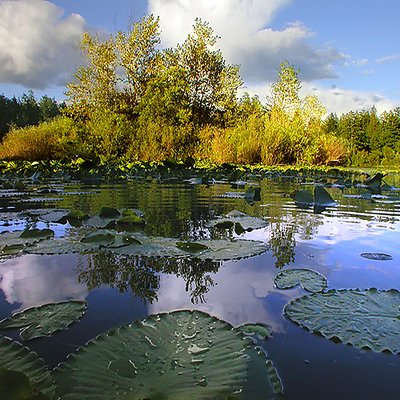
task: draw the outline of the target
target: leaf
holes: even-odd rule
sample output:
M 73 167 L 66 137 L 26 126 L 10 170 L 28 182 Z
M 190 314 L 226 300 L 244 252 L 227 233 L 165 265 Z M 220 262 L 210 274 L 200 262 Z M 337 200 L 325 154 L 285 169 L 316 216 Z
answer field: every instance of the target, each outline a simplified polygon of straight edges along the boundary
M 378 172 L 372 178 L 368 179 L 365 183 L 365 185 L 372 189 L 379 189 L 381 186 L 384 175 L 383 174 Z
M 49 336 L 58 331 L 65 329 L 84 315 L 87 307 L 86 302 L 80 301 L 66 301 L 68 302 L 53 303 L 47 304 L 37 307 L 30 308 L 15 314 L 8 318 L 0 321 L 0 329 L 25 328 L 20 331 L 21 340 L 29 340 L 41 337 Z
M 266 252 L 268 248 L 266 244 L 260 241 L 244 240 L 199 240 L 195 242 L 197 247 L 202 246 L 208 247 L 200 253 L 193 254 L 185 249 L 178 248 L 176 239 L 172 238 L 154 237 L 149 237 L 141 233 L 126 233 L 122 235 L 114 234 L 109 237 L 109 231 L 100 230 L 91 234 L 93 238 L 83 242 L 74 240 L 68 241 L 64 239 L 54 239 L 43 242 L 39 242 L 28 248 L 24 249 L 26 253 L 35 254 L 61 254 L 79 252 L 89 252 L 97 249 L 101 247 L 119 254 L 152 257 L 185 258 L 191 258 L 195 255 L 198 259 L 219 261 L 238 259 L 250 257 Z M 100 235 L 97 242 L 96 236 Z M 113 235 L 114 240 L 110 240 Z
M 274 281 L 275 286 L 279 289 L 287 289 L 292 288 L 299 284 L 306 290 L 310 292 L 320 292 L 324 290 L 327 286 L 327 282 L 325 277 L 319 273 L 315 271 L 307 269 L 291 269 L 280 272 L 275 278 Z
M 211 227 L 215 227 L 219 229 L 229 229 L 235 225 L 235 230 L 237 225 L 241 226 L 237 228 L 238 232 L 264 228 L 269 224 L 263 219 L 255 217 L 252 217 L 246 214 L 236 210 L 230 212 L 223 218 L 218 219 L 209 221 L 207 225 Z
M 126 325 L 100 336 L 71 356 L 55 370 L 55 377 L 60 398 L 70 400 L 87 398 L 112 400 L 120 398 L 141 399 L 172 399 L 177 400 L 224 399 L 242 389 L 248 377 L 248 369 L 254 360 L 255 364 L 260 358 L 253 346 L 227 323 L 200 311 L 183 311 L 150 316 L 143 320 Z M 268 360 L 263 358 L 261 375 L 263 379 L 260 398 L 275 398 L 280 394 L 281 388 L 276 371 Z
M 325 293 L 317 293 L 294 300 L 285 307 L 285 314 L 288 318 L 302 327 L 330 339 L 334 339 L 359 348 L 368 348 L 376 352 L 388 351 L 396 354 L 400 353 L 400 293 L 396 290 L 380 291 L 375 289 L 367 290 L 332 290 Z
M 0 398 L 6 400 L 11 400 L 13 397 L 7 397 L 2 395 L 4 390 L 12 391 L 14 386 L 15 390 L 21 389 L 25 391 L 30 388 L 34 393 L 38 393 L 37 397 L 32 396 L 25 398 L 30 400 L 37 399 L 52 399 L 54 396 L 55 388 L 49 372 L 44 365 L 43 360 L 38 357 L 36 353 L 30 351 L 19 343 L 11 341 L 10 339 L 0 337 Z
M 209 249 L 209 247 L 203 244 L 196 242 L 177 242 L 176 245 L 178 248 L 191 253 L 197 253 Z
M 264 324 L 258 323 L 247 323 L 234 328 L 239 331 L 243 334 L 243 335 L 253 337 L 257 339 L 267 340 L 268 339 L 272 336 L 270 327 Z
M 54 236 L 54 231 L 50 229 L 27 229 L 22 232 L 19 237 L 23 239 L 46 239 L 50 238 Z
M 307 205 L 312 205 L 314 201 L 313 196 L 311 192 L 307 190 L 296 190 L 292 195 L 292 197 L 296 203 Z
M 336 205 L 336 203 L 328 192 L 321 186 L 315 186 L 314 189 L 314 205 L 321 206 L 329 206 Z
M 360 253 L 361 257 L 368 259 L 375 260 L 383 261 L 392 260 L 393 258 L 391 255 L 383 253 Z
M 108 207 L 103 207 L 100 212 L 99 217 L 101 218 L 110 219 L 119 218 L 121 215 L 120 211 L 114 208 Z

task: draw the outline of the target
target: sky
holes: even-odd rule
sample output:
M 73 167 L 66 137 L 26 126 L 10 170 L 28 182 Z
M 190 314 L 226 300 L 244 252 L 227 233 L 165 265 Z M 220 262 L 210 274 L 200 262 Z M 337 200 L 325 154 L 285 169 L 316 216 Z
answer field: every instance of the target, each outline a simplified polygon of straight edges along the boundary
M 263 102 L 270 93 L 270 84 L 276 80 L 279 64 L 286 60 L 298 70 L 302 86 L 302 95 L 316 94 L 330 112 L 342 113 L 375 107 L 379 113 L 400 106 L 400 44 L 398 40 L 400 36 L 400 2 L 392 0 L 337 0 L 329 2 L 317 0 L 59 0 L 0 0 L 0 93 L 9 97 L 18 96 L 32 88 L 37 98 L 45 94 L 60 101 L 64 100 L 65 84 L 71 80 L 78 65 L 82 62 L 77 46 L 84 31 L 105 35 L 128 29 L 130 21 L 135 21 L 150 13 L 160 17 L 162 45 L 168 47 L 183 42 L 191 30 L 196 17 L 208 21 L 220 39 L 217 44 L 228 63 L 239 64 L 244 84 L 240 91 L 258 95 Z

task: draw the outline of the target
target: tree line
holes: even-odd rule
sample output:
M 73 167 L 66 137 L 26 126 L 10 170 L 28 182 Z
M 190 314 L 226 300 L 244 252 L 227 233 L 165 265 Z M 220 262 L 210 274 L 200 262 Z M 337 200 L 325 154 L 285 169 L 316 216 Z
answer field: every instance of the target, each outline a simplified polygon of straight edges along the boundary
M 4 94 L 0 94 L 0 139 L 13 127 L 21 128 L 32 125 L 37 125 L 42 122 L 51 120 L 58 115 L 60 115 L 63 104 L 59 105 L 55 99 L 45 95 L 38 100 L 35 97 L 34 92 L 30 90 L 19 98 L 14 96 L 11 98 L 6 97 Z
M 332 114 L 325 118 L 326 110 L 316 96 L 300 97 L 301 82 L 294 66 L 285 60 L 278 68 L 276 81 L 272 86 L 270 95 L 264 99 L 246 93 L 239 98 L 238 91 L 242 84 L 239 66 L 227 63 L 217 46 L 218 38 L 208 23 L 198 19 L 184 42 L 173 48 L 161 48 L 159 20 L 151 15 L 131 24 L 128 32 L 120 31 L 104 39 L 88 33 L 83 34 L 81 49 L 86 62 L 76 70 L 74 79 L 66 88 L 67 102 L 61 107 L 53 103 L 57 117 L 53 120 L 36 111 L 36 121 L 24 124 L 14 121 L 0 148 L 0 157 L 7 159 L 72 159 L 77 157 L 100 164 L 118 160 L 142 161 L 185 160 L 207 161 L 222 163 L 309 164 L 359 164 L 367 161 L 376 165 L 397 160 L 400 148 L 400 108 L 378 116 L 375 109 L 349 113 L 338 117 Z M 32 93 L 20 99 L 22 104 L 32 104 L 40 111 L 42 101 L 35 102 Z M 40 124 L 20 129 L 14 127 L 30 125 Z

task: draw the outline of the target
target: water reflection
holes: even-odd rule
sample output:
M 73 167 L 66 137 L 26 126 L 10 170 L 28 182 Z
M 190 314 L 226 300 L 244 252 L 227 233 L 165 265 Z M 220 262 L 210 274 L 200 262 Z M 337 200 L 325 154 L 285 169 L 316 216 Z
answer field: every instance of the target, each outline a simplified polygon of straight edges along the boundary
M 209 273 L 216 273 L 222 263 L 210 260 L 188 259 L 157 258 L 138 256 L 127 256 L 115 254 L 109 251 L 102 251 L 88 256 L 87 264 L 82 263 L 78 269 L 78 281 L 86 284 L 89 290 L 106 285 L 124 292 L 130 291 L 136 297 L 147 303 L 151 304 L 158 300 L 158 292 L 160 288 L 160 274 L 172 274 L 185 282 L 185 290 L 189 295 L 192 303 L 196 304 L 205 302 L 205 294 L 214 286 L 214 282 Z
M 75 269 L 78 263 L 78 257 L 74 255 L 52 256 L 42 256 L 31 255 L 27 256 L 12 258 L 0 264 L 0 289 L 3 291 L 6 301 L 11 304 L 19 304 L 18 310 L 49 303 L 62 301 L 70 299 L 81 300 L 85 299 L 88 293 L 86 285 L 82 284 L 77 281 Z

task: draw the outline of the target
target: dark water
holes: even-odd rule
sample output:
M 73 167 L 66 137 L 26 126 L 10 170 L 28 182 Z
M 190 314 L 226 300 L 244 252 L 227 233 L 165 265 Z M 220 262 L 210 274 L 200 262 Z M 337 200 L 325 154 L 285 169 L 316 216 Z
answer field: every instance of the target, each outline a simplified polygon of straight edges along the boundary
M 385 179 L 393 188 L 365 199 L 359 197 L 367 189 L 358 187 L 344 188 L 331 187 L 327 189 L 339 205 L 314 212 L 313 208 L 298 208 L 289 194 L 296 189 L 313 189 L 312 181 L 288 177 L 254 179 L 253 183 L 261 186 L 261 199 L 245 199 L 239 196 L 244 189 L 232 188 L 229 183 L 197 184 L 182 181 L 160 182 L 155 180 L 106 185 L 58 184 L 56 193 L 44 194 L 32 191 L 29 196 L 0 192 L 0 232 L 18 230 L 34 226 L 39 228 L 50 227 L 60 236 L 73 234 L 74 228 L 66 224 L 35 222 L 21 216 L 20 212 L 29 209 L 64 209 L 77 208 L 95 216 L 103 206 L 143 210 L 147 222 L 144 228 L 146 235 L 190 239 L 208 238 L 212 235 L 206 223 L 212 218 L 237 210 L 265 219 L 268 227 L 241 234 L 242 238 L 258 240 L 268 244 L 268 251 L 260 255 L 240 260 L 184 266 L 177 272 L 165 260 L 133 259 L 123 261 L 105 254 L 26 255 L 5 259 L 0 262 L 0 319 L 10 316 L 14 312 L 38 305 L 70 299 L 88 300 L 88 312 L 80 322 L 53 336 L 29 342 L 29 347 L 40 355 L 53 368 L 69 354 L 92 338 L 114 327 L 151 314 L 178 309 L 198 309 L 236 325 L 248 322 L 261 322 L 271 326 L 273 335 L 265 346 L 279 373 L 284 387 L 285 399 L 398 399 L 400 390 L 400 359 L 398 355 L 361 350 L 325 339 L 302 329 L 284 317 L 283 308 L 292 299 L 307 294 L 303 289 L 277 290 L 272 281 L 280 270 L 294 268 L 310 268 L 323 274 L 328 279 L 328 289 L 359 288 L 400 289 L 400 192 L 396 188 L 399 176 L 390 176 Z M 389 253 L 393 259 L 384 261 L 362 258 L 360 253 Z M 17 334 L 6 332 L 9 337 L 17 338 Z

